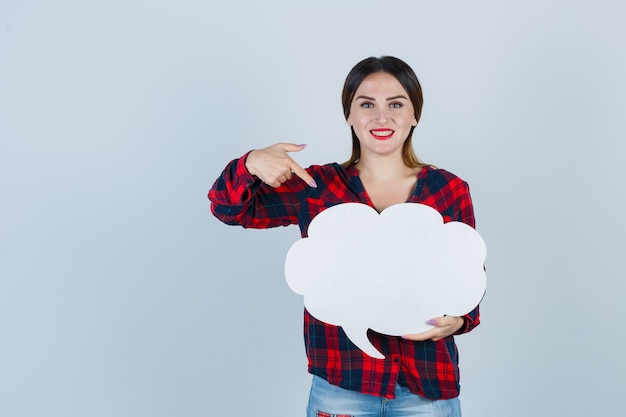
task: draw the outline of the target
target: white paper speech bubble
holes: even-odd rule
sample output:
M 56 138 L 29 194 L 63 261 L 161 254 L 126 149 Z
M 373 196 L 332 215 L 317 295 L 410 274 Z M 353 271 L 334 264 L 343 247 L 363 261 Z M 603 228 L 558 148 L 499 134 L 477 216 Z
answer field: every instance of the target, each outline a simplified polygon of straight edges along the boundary
M 371 207 L 358 203 L 343 203 L 324 210 L 309 224 L 308 237 L 296 241 L 288 252 L 285 263 L 285 274 L 288 285 L 295 293 L 303 295 L 306 308 L 316 318 L 329 324 L 341 326 L 353 343 L 370 356 L 376 358 L 384 357 L 370 342 L 367 336 L 368 329 L 392 336 L 420 333 L 433 327 L 425 322 L 431 318 L 446 315 L 461 316 L 470 312 L 482 299 L 486 286 L 486 275 L 483 267 L 486 256 L 486 247 L 482 238 L 472 227 L 460 222 L 449 222 L 444 224 L 442 216 L 434 209 L 422 204 L 408 203 L 391 206 L 379 214 Z

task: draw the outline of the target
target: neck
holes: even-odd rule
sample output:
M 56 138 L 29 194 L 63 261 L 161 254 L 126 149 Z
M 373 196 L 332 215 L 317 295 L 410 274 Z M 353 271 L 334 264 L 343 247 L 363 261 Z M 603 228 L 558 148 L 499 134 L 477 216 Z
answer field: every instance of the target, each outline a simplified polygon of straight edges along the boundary
M 406 166 L 402 158 L 395 155 L 361 155 L 361 157 L 357 163 L 356 167 L 361 175 L 379 181 L 395 180 L 412 174 L 414 170 L 410 167 Z

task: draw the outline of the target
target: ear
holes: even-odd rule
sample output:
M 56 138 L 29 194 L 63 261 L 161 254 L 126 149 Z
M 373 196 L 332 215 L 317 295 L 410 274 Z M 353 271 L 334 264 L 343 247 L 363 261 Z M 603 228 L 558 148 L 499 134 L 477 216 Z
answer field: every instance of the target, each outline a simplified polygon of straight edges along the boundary
M 351 127 L 352 127 L 351 116 L 351 115 L 350 113 L 346 119 L 347 124 Z
M 417 119 L 416 118 L 415 116 L 412 123 L 412 126 L 416 127 L 418 123 Z

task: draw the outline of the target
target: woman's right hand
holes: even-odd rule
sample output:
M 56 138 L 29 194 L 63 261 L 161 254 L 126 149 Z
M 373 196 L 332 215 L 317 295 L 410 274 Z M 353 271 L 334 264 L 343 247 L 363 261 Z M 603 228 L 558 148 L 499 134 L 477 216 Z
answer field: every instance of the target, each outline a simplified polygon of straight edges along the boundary
M 248 155 L 245 164 L 250 174 L 257 177 L 270 186 L 277 188 L 284 182 L 290 179 L 294 174 L 303 180 L 310 186 L 315 188 L 317 186 L 313 178 L 299 165 L 289 156 L 288 152 L 297 152 L 304 149 L 307 145 L 299 145 L 288 143 L 278 143 L 265 148 L 251 151 Z

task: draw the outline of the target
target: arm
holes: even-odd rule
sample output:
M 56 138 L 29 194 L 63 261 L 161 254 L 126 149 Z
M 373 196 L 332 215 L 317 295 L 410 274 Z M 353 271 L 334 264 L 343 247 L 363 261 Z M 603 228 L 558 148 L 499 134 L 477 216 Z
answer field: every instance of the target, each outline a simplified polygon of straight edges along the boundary
M 454 190 L 454 199 L 455 209 L 454 220 L 462 222 L 467 224 L 473 228 L 475 228 L 475 220 L 473 206 L 470 194 L 469 185 L 465 182 L 462 181 Z M 472 311 L 462 317 L 463 319 L 463 323 L 453 334 L 458 335 L 469 332 L 480 324 L 479 306 L 476 306 Z
M 427 322 L 435 327 L 430 330 L 418 334 L 404 335 L 403 338 L 415 341 L 420 341 L 431 340 L 436 341 L 451 335 L 459 335 L 470 331 L 480 324 L 479 306 L 476 306 L 472 311 L 465 315 L 460 317 L 452 316 L 446 316 L 434 318 Z M 468 184 L 460 179 L 455 178 L 455 183 L 451 191 L 450 196 L 452 209 L 450 214 L 453 221 L 459 221 L 467 224 L 475 229 L 475 221 L 473 207 Z
M 207 195 L 211 201 L 211 211 L 222 222 L 233 225 L 240 225 L 247 228 L 266 228 L 297 223 L 297 215 L 299 203 L 298 192 L 316 184 L 309 174 L 292 160 L 286 153 L 304 149 L 304 145 L 277 144 L 257 151 L 252 151 L 228 164 Z M 300 180 L 290 181 L 293 173 L 307 181 L 309 185 Z

